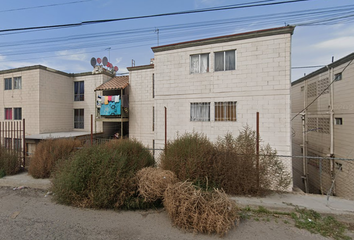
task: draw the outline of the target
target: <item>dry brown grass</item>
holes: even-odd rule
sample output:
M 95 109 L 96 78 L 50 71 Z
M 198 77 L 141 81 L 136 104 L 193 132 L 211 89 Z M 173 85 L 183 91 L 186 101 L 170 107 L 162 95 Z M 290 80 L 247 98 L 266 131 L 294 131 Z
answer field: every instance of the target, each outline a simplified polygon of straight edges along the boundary
M 77 150 L 77 148 L 82 146 L 82 142 L 78 140 L 68 139 L 49 139 L 40 142 L 36 147 L 34 154 L 31 159 L 29 169 L 29 174 L 36 178 L 49 178 L 54 167 L 58 160 L 67 158 L 72 152 Z
M 216 233 L 222 236 L 239 223 L 238 209 L 234 201 L 228 198 L 224 191 L 222 191 L 215 189 L 212 191 L 203 191 L 194 187 L 191 182 L 179 182 L 173 185 L 169 185 L 164 194 L 164 199 L 163 204 L 171 219 L 174 225 L 185 230 L 191 230 L 195 232 L 213 234 L 211 233 Z
M 146 202 L 152 202 L 163 199 L 163 195 L 168 185 L 176 183 L 177 181 L 176 175 L 173 172 L 159 168 L 154 168 L 150 167 L 148 168 L 144 168 L 140 170 L 137 174 L 139 195 L 143 197 Z

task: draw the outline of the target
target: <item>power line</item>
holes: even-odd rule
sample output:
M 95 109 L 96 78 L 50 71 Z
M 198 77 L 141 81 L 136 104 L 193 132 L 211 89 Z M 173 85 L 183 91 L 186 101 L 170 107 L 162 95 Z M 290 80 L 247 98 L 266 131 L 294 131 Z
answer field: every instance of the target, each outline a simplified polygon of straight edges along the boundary
M 291 120 L 291 121 L 293 120 L 304 111 L 308 109 L 307 108 L 311 106 L 323 93 L 327 91 L 330 86 L 336 81 L 335 77 L 331 82 L 317 97 L 309 104 L 302 110 L 295 115 Z M 352 63 L 353 59 L 344 67 L 344 69 L 339 73 L 343 73 L 350 64 Z M 304 97 L 306 97 L 305 95 Z
M 290 0 L 286 1 L 274 2 L 276 0 L 266 0 L 262 1 L 259 1 L 248 3 L 229 5 L 211 8 L 192 10 L 183 11 L 157 14 L 136 16 L 130 17 L 110 19 L 94 20 L 88 21 L 84 21 L 77 23 L 64 24 L 29 27 L 20 28 L 4 29 L 0 30 L 0 32 L 5 32 L 24 31 L 40 29 L 56 29 L 61 28 L 76 27 L 86 25 L 113 22 L 130 20 L 139 19 L 152 18 L 166 16 L 181 15 L 199 13 L 219 11 L 229 10 L 234 9 L 238 9 L 256 7 L 276 5 L 292 3 L 308 1 L 311 0 Z
M 35 9 L 40 8 L 53 7 L 62 5 L 66 5 L 79 3 L 92 1 L 94 0 L 79 0 L 81 1 L 77 1 L 62 3 L 52 4 L 36 6 L 30 7 L 26 7 L 11 9 L 4 10 L 0 10 L 0 13 L 7 12 L 19 11 L 24 10 Z

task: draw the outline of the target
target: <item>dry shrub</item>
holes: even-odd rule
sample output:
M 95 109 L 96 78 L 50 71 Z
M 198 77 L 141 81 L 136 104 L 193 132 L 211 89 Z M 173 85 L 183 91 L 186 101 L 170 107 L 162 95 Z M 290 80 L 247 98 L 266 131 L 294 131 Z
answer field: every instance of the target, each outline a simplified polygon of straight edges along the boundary
M 196 189 L 191 182 L 179 182 L 173 185 L 169 185 L 164 194 L 164 199 L 163 204 L 174 225 L 185 230 L 191 230 L 195 232 L 213 234 L 211 233 L 216 233 L 222 236 L 238 223 L 239 219 L 238 213 L 238 209 L 235 202 L 228 198 L 226 194 L 223 191 L 215 189 L 212 191 L 204 191 L 200 189 Z
M 159 200 L 162 200 L 164 192 L 169 184 L 173 184 L 177 182 L 176 176 L 173 172 L 159 168 L 154 168 L 150 167 L 148 168 L 144 168 L 137 172 L 138 184 L 138 188 L 139 194 L 143 197 L 145 201 L 152 202 Z
M 129 140 L 116 140 L 100 145 L 88 146 L 72 154 L 69 159 L 61 161 L 57 166 L 53 174 L 52 185 L 52 191 L 55 193 L 54 198 L 57 202 L 69 205 L 92 208 L 113 208 L 117 209 L 121 208 L 130 209 L 145 208 L 153 206 L 152 204 L 143 202 L 143 199 L 138 197 L 136 173 L 141 169 L 150 166 L 154 166 L 155 162 L 150 152 L 140 142 Z
M 21 165 L 21 161 L 20 157 L 21 155 L 19 152 L 12 150 L 7 149 L 1 146 L 0 147 L 0 178 L 6 175 L 12 175 L 18 173 L 20 170 Z
M 256 137 L 255 132 L 246 126 L 240 133 L 238 137 L 234 138 L 231 134 L 226 134 L 224 138 L 219 138 L 215 144 L 211 143 L 205 136 L 195 133 L 191 134 L 189 133 L 185 134 L 169 144 L 166 152 L 162 154 L 161 163 L 161 168 L 174 172 L 181 181 L 190 181 L 194 184 L 204 189 L 215 188 L 223 189 L 226 193 L 236 195 L 262 195 L 270 189 L 275 190 L 287 190 L 291 182 L 291 176 L 284 164 L 279 158 L 274 150 L 268 145 L 260 148 L 259 167 L 257 170 Z
M 77 148 L 82 146 L 81 141 L 72 139 L 49 139 L 40 142 L 36 147 L 36 149 L 31 159 L 29 169 L 29 174 L 36 178 L 49 178 L 54 167 L 58 160 L 67 158 L 71 153 L 77 150 Z

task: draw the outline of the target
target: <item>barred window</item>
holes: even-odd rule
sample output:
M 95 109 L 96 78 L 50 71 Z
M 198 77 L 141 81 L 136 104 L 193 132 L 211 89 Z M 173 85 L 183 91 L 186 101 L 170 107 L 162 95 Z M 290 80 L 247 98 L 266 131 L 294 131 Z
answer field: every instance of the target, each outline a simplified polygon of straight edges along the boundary
M 190 121 L 210 121 L 210 102 L 204 102 L 200 103 L 191 103 L 190 106 Z
M 215 102 L 215 121 L 236 121 L 236 103 L 238 102 Z

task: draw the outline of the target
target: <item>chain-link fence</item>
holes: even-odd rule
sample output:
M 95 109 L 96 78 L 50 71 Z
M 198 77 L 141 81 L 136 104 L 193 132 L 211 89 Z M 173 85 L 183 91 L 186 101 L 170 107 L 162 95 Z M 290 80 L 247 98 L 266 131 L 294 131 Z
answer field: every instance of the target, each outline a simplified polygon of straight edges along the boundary
M 354 159 L 333 158 L 306 156 L 307 157 L 300 156 L 292 156 L 292 162 L 294 186 L 297 186 L 305 192 L 332 196 L 332 195 L 354 200 Z

